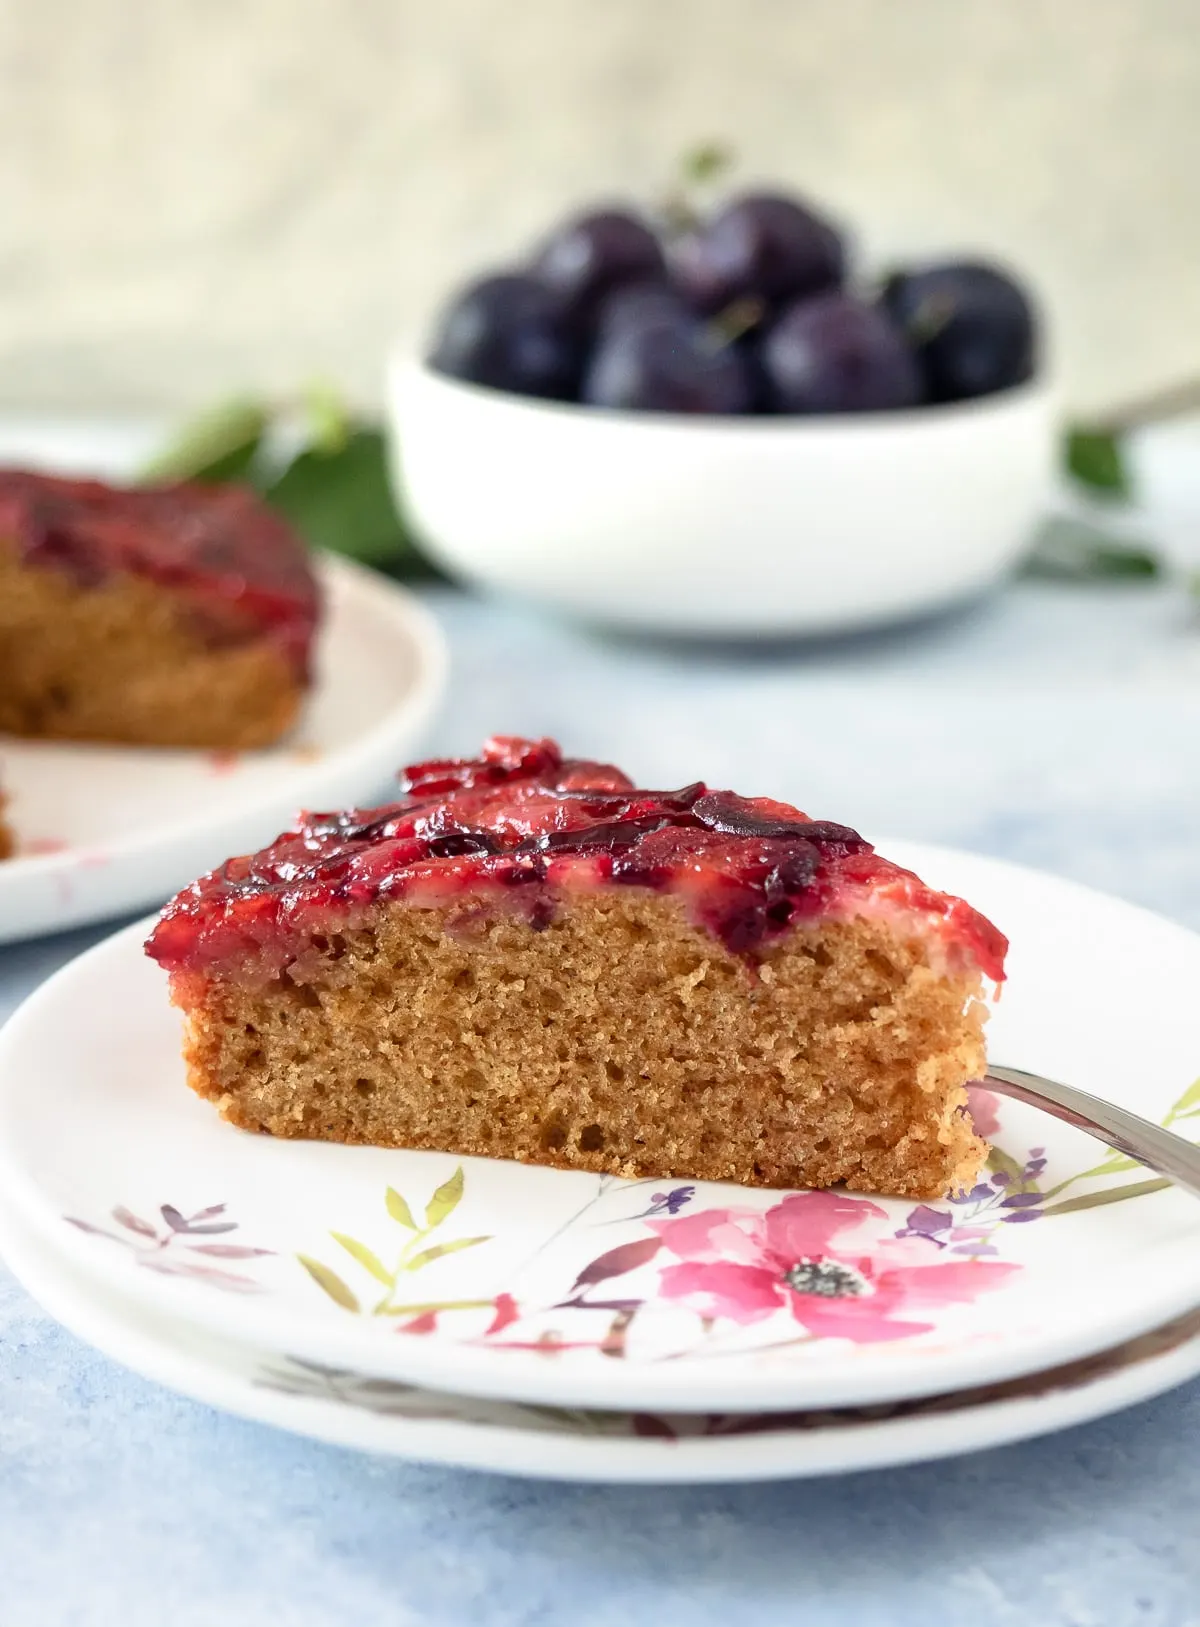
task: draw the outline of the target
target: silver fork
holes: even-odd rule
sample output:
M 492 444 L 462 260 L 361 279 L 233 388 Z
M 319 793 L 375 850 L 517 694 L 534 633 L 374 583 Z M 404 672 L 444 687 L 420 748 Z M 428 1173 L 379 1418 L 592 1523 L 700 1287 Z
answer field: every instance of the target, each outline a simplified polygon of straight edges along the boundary
M 990 1067 L 983 1082 L 1003 1095 L 1039 1107 L 1135 1160 L 1200 1197 L 1200 1147 L 1171 1132 L 1122 1108 L 1087 1093 L 1024 1070 L 996 1065 Z

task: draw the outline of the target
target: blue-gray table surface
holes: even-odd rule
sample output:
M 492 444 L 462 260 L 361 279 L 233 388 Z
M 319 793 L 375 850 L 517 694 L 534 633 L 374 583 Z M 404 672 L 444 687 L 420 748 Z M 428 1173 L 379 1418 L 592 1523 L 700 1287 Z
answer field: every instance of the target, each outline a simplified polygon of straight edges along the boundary
M 0 1268 L 0 1627 L 374 1627 L 374 1623 L 700 1627 L 785 1621 L 870 1627 L 967 1620 L 975 1627 L 1200 1627 L 1200 1382 L 1112 1418 L 1045 1439 L 934 1464 L 819 1481 L 709 1488 L 569 1487 L 375 1460 L 226 1417 L 132 1376 L 61 1331 Z M 866 831 L 949 843 L 1033 864 L 1106 889 L 1200 929 L 1200 618 L 1180 595 L 1158 587 L 1089 589 L 1019 586 L 946 619 L 894 633 L 800 647 L 715 649 L 601 638 L 543 617 L 435 590 L 428 596 L 448 632 L 454 666 L 445 705 L 425 744 L 438 753 L 473 749 L 488 732 L 554 733 L 574 752 L 617 759 L 645 783 L 672 784 L 696 778 L 778 796 Z M 110 927 L 0 950 L 0 1018 L 55 968 Z

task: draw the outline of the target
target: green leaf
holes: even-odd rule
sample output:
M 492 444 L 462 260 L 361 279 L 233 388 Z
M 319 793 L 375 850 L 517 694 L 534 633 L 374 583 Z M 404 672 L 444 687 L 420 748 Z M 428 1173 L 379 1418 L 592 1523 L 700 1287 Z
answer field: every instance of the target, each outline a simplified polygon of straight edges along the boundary
M 1007 1174 L 1014 1183 L 1023 1183 L 1023 1166 L 1014 1158 L 993 1143 L 985 1166 L 990 1172 Z
M 491 1240 L 489 1236 L 474 1236 L 432 1246 L 413 1256 L 402 1268 L 407 1272 L 418 1270 L 439 1258 Z
M 1145 1168 L 1144 1164 L 1135 1159 L 1114 1153 L 1114 1156 L 1088 1173 L 1090 1175 L 1111 1175 Z M 1085 1177 L 1075 1177 L 1081 1179 Z
M 1077 426 L 1068 426 L 1065 437 L 1064 456 L 1067 471 L 1076 480 L 1094 491 L 1110 497 L 1128 498 L 1131 494 L 1131 484 L 1125 464 L 1119 435 L 1109 431 Z
M 1197 1079 L 1174 1104 L 1164 1122 L 1168 1125 L 1194 1108 L 1200 1108 L 1200 1079 Z
M 425 1218 L 427 1227 L 431 1229 L 441 1224 L 456 1208 L 463 1194 L 465 1177 L 461 1164 L 451 1177 L 436 1190 L 426 1208 Z
M 1050 1197 L 1081 1181 L 1102 1178 L 1124 1172 L 1146 1168 L 1139 1161 L 1114 1153 L 1110 1157 L 1099 1164 L 1069 1177 L 1049 1190 L 1046 1195 Z
M 426 1315 L 432 1312 L 484 1309 L 491 1307 L 495 1301 L 488 1299 L 474 1299 L 472 1300 L 434 1301 L 394 1305 L 385 1303 L 376 1308 L 375 1315 L 400 1316 Z
M 311 546 L 326 549 L 370 564 L 383 565 L 414 575 L 429 569 L 416 553 L 398 512 L 390 488 L 384 435 L 380 429 L 360 425 L 350 431 L 335 450 L 312 445 L 300 453 L 265 491 L 266 500 L 289 520 Z
M 306 388 L 303 395 L 303 403 L 309 429 L 309 446 L 319 452 L 329 454 L 339 452 L 344 448 L 353 427 L 349 409 L 340 392 L 326 380 L 314 380 Z
M 174 438 L 142 469 L 141 483 L 154 483 L 193 480 L 207 482 L 246 480 L 259 452 L 269 421 L 269 412 L 262 401 L 249 397 L 235 397 L 204 410 L 185 423 Z
M 395 1188 L 388 1187 L 386 1194 L 386 1202 L 387 1210 L 392 1219 L 411 1230 L 416 1230 L 416 1224 L 406 1200 Z
M 680 173 L 686 185 L 703 185 L 711 182 L 730 168 L 734 160 L 734 154 L 728 144 L 713 140 L 701 143 L 684 153 L 680 162 Z
M 1154 1179 L 1141 1182 L 1126 1184 L 1118 1188 L 1079 1196 L 1049 1206 L 1042 1211 L 1044 1217 L 1081 1211 L 1158 1192 L 1169 1188 L 1173 1184 L 1165 1179 Z
M 331 1237 L 344 1249 L 378 1281 L 388 1288 L 394 1287 L 394 1278 L 392 1273 L 388 1272 L 379 1259 L 368 1247 L 355 1239 L 335 1231 L 330 1233 Z
M 296 1258 L 313 1279 L 335 1303 L 349 1311 L 357 1313 L 360 1308 L 357 1298 L 349 1288 L 335 1272 L 321 1262 L 300 1253 Z
M 1162 563 L 1157 553 L 1142 541 L 1120 537 L 1089 522 L 1064 516 L 1056 516 L 1046 521 L 1040 529 L 1023 567 L 1024 574 L 1038 578 L 1072 582 L 1123 579 L 1149 579 L 1162 574 Z

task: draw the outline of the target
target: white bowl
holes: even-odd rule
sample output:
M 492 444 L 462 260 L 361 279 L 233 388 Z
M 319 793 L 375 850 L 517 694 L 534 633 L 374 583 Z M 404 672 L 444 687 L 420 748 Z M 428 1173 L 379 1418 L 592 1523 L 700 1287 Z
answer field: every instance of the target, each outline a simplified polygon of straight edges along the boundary
M 849 629 L 918 614 L 976 593 L 1001 577 L 1025 551 L 1053 484 L 1056 415 L 1050 390 L 1041 381 L 972 402 L 900 412 L 822 417 L 710 418 L 623 412 L 525 398 L 452 380 L 408 358 L 399 358 L 388 380 L 393 474 L 416 532 L 429 554 L 453 574 L 606 624 L 690 634 L 800 633 Z

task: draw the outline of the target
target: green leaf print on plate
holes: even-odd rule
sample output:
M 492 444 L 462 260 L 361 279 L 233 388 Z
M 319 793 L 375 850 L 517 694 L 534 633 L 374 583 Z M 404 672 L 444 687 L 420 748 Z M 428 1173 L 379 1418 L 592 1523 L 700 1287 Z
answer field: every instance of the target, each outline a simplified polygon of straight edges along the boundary
M 389 1217 L 411 1234 L 401 1248 L 394 1267 L 389 1270 L 378 1253 L 359 1240 L 337 1230 L 328 1234 L 377 1282 L 387 1290 L 369 1312 L 377 1316 L 426 1315 L 444 1309 L 485 1308 L 492 1300 L 429 1302 L 399 1305 L 393 1303 L 399 1282 L 404 1276 L 422 1270 L 442 1258 L 491 1241 L 491 1236 L 473 1236 L 443 1240 L 420 1247 L 453 1214 L 461 1200 L 466 1182 L 462 1165 L 435 1190 L 425 1207 L 425 1227 L 417 1228 L 408 1200 L 393 1187 L 386 1188 L 385 1207 Z M 297 1259 L 310 1276 L 336 1304 L 356 1314 L 363 1310 L 358 1298 L 335 1271 L 312 1257 L 297 1254 Z

